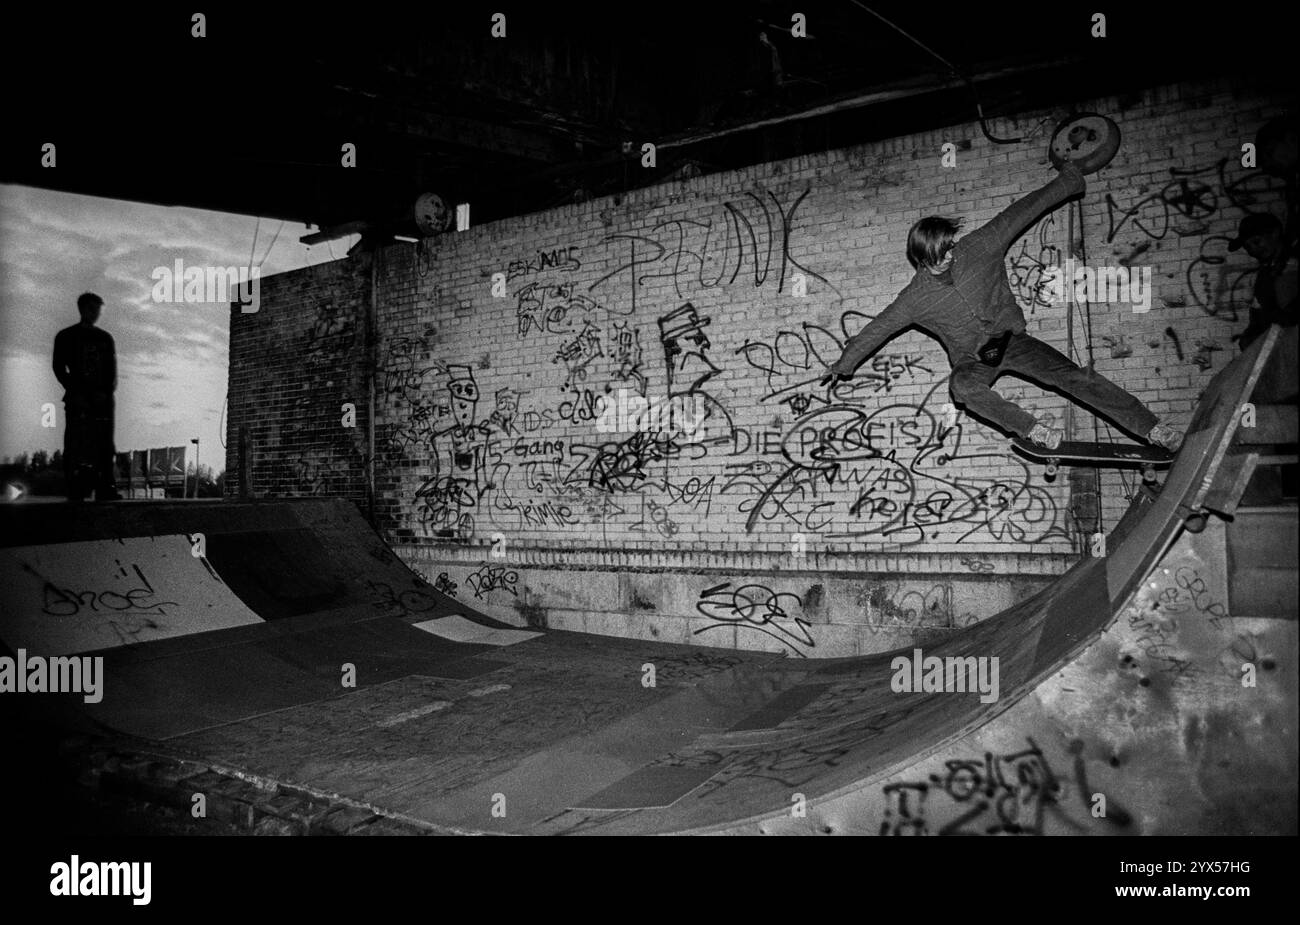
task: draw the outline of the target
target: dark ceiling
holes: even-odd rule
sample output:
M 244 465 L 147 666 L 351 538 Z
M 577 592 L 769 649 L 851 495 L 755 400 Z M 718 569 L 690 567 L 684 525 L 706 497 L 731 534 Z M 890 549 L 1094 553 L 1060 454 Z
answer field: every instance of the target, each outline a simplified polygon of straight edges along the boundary
M 1075 3 L 942 5 L 855 0 L 640 3 L 427 4 L 409 10 L 339 13 L 318 5 L 228 12 L 209 6 L 206 39 L 190 38 L 190 12 L 113 7 L 74 12 L 55 4 L 4 16 L 9 53 L 4 61 L 7 139 L 0 149 L 0 182 L 303 221 L 337 233 L 364 222 L 375 234 L 409 233 L 411 203 L 422 190 L 471 204 L 475 223 L 638 187 L 695 171 L 710 172 L 976 119 L 976 98 L 990 118 L 1037 105 L 1059 105 L 1186 78 L 1230 73 L 1254 84 L 1291 74 L 1290 33 L 1234 19 L 1220 6 L 1209 23 L 1190 16 L 1186 4 L 1148 4 L 1109 11 L 1105 40 L 1090 36 L 1092 8 Z M 39 149 L 47 140 L 57 143 L 57 167 L 41 168 Z M 640 144 L 658 144 L 657 167 L 640 166 Z M 343 142 L 357 144 L 357 167 L 339 166 Z M 490 37 L 491 14 L 506 14 L 506 39 Z M 807 38 L 790 36 L 791 14 L 807 15 Z

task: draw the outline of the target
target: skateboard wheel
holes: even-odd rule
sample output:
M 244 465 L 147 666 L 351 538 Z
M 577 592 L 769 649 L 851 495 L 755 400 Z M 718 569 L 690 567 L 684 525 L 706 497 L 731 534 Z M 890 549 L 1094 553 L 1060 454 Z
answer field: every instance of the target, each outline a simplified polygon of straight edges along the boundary
M 1058 465 L 1054 463 L 1046 465 L 1045 472 L 1047 478 L 1053 478 L 1057 475 L 1058 469 Z
M 1154 484 L 1156 481 L 1156 474 L 1153 467 L 1146 466 L 1142 468 L 1142 475 L 1143 481 L 1149 484 Z
M 1185 519 L 1184 526 L 1189 533 L 1198 534 L 1204 530 L 1207 524 L 1207 516 L 1203 513 L 1195 513 L 1190 515 Z

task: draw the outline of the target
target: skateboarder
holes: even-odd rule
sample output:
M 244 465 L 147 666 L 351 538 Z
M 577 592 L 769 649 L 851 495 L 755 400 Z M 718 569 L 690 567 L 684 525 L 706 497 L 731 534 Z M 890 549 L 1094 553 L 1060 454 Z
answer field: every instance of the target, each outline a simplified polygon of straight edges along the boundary
M 53 366 L 56 377 L 65 390 L 64 398 L 66 419 L 63 457 L 69 500 L 80 501 L 93 489 L 96 501 L 119 499 L 114 482 L 114 445 L 113 436 L 116 377 L 115 345 L 112 336 L 95 326 L 104 301 L 94 293 L 84 293 L 76 300 L 82 321 L 57 333 L 54 345 Z
M 1054 180 L 1008 207 L 984 226 L 956 241 L 960 221 L 937 216 L 925 217 L 910 228 L 906 253 L 917 274 L 884 311 L 850 340 L 822 383 L 827 386 L 848 378 L 865 359 L 906 328 L 915 325 L 938 339 L 946 350 L 952 367 L 949 383 L 954 400 L 969 411 L 1003 429 L 1047 448 L 1057 448 L 1064 433 L 997 394 L 990 386 L 1000 375 L 1011 373 L 1057 391 L 1116 423 L 1139 440 L 1175 451 L 1181 442 L 1182 433 L 1161 422 L 1136 398 L 1098 374 L 1080 368 L 1053 347 L 1025 333 L 1025 318 L 1008 284 L 1005 252 L 1041 214 L 1084 192 L 1086 184 L 1077 166 L 1067 162 Z

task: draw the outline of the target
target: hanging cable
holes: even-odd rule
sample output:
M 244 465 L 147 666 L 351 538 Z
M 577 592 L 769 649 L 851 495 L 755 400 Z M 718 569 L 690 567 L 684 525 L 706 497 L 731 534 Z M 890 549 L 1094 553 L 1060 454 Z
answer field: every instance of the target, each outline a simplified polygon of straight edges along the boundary
M 964 75 L 957 75 L 965 80 L 973 98 L 982 132 L 988 140 L 996 144 L 1015 144 L 1023 140 L 1021 136 L 1010 138 L 1000 138 L 993 135 L 989 129 L 979 97 L 973 81 Z
M 989 129 L 983 109 L 974 82 L 969 75 L 939 54 L 892 22 L 858 0 L 849 0 L 856 6 L 878 19 L 942 63 L 948 70 L 950 75 L 964 82 L 972 94 L 982 132 L 989 141 L 996 144 L 1013 144 L 1022 141 L 1021 137 L 1005 139 L 994 136 Z
M 1085 334 L 1089 374 L 1096 376 L 1095 351 L 1093 333 L 1090 296 L 1086 291 L 1083 301 L 1084 308 Z M 1071 204 L 1072 209 L 1077 210 L 1079 231 L 1078 238 L 1079 253 L 1085 267 L 1088 263 L 1086 244 L 1086 228 L 1082 201 L 1077 201 Z M 1094 468 L 1097 505 L 1096 531 L 1100 533 L 1104 532 L 1104 509 L 1102 489 L 1101 467 Z M 1094 443 L 1102 443 L 1101 427 L 1103 423 L 1094 412 L 1093 419 Z M 1120 479 L 1127 495 L 1132 490 L 1120 472 Z M 1107 423 L 1107 437 L 1114 437 Z
M 1095 359 L 1090 298 L 1086 294 L 1083 301 L 1085 316 L 1085 340 L 1087 351 L 1089 371 L 1095 371 Z M 1078 241 L 1080 256 L 1085 266 L 1088 262 L 1085 237 L 1085 225 L 1082 202 L 1077 201 L 1072 204 L 1077 209 L 1079 234 Z
M 248 265 L 250 272 L 254 264 L 255 255 L 258 236 L 260 229 L 260 215 L 256 219 L 255 230 L 250 251 L 250 255 Z
M 1088 369 L 1095 374 L 1095 351 L 1090 304 L 1090 300 L 1085 300 L 1086 343 L 1088 358 Z M 1107 442 L 1115 443 L 1119 434 L 1107 423 L 1094 414 L 1094 442 L 1102 443 L 1102 429 Z M 1086 242 L 1084 238 L 1084 218 L 1082 201 L 1077 201 L 1071 205 L 1078 208 L 1079 238 L 1080 254 L 1086 266 L 1087 261 Z M 1127 477 L 1123 469 L 1117 469 L 1116 473 L 1123 487 L 1125 498 L 1131 498 L 1136 491 L 1136 487 L 1132 480 Z M 1100 470 L 1098 470 L 1098 491 L 1100 500 Z M 1097 529 L 1101 529 L 1100 519 Z
M 1067 286 L 1068 298 L 1066 316 L 1066 356 L 1072 362 L 1077 362 L 1079 356 L 1074 337 L 1074 319 L 1076 310 L 1075 297 L 1075 290 L 1071 280 L 1064 280 Z M 1073 260 L 1075 235 L 1074 230 L 1075 215 L 1073 209 L 1067 205 L 1067 236 L 1065 244 L 1066 266 Z M 1074 438 L 1075 407 L 1072 401 L 1067 401 L 1064 413 L 1064 439 L 1071 442 Z M 1077 509 L 1072 502 L 1070 508 L 1076 532 L 1079 528 Z M 1076 535 L 1075 539 L 1080 552 L 1082 553 L 1084 544 L 1081 536 Z M 1071 500 L 1073 503 L 1073 472 L 1071 478 Z
M 285 222 L 281 220 L 279 225 L 271 241 L 271 242 L 261 260 L 256 265 L 259 269 L 265 262 L 269 256 L 284 226 Z
M 422 279 L 428 276 L 431 268 L 431 257 L 428 251 L 428 238 L 423 238 L 415 243 L 415 263 L 418 277 Z

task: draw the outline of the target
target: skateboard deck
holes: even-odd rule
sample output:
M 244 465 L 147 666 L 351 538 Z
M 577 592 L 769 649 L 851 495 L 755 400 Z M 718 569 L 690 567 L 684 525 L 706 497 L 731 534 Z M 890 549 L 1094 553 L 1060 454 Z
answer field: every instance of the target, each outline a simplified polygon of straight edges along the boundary
M 1086 464 L 1107 467 L 1133 467 L 1142 469 L 1144 478 L 1149 481 L 1154 478 L 1154 469 L 1170 467 L 1176 455 L 1162 448 L 1122 444 L 1063 441 L 1057 448 L 1049 449 L 1020 438 L 1016 438 L 1011 442 L 1017 452 L 1031 459 L 1045 463 L 1047 476 L 1054 476 L 1060 464 Z

